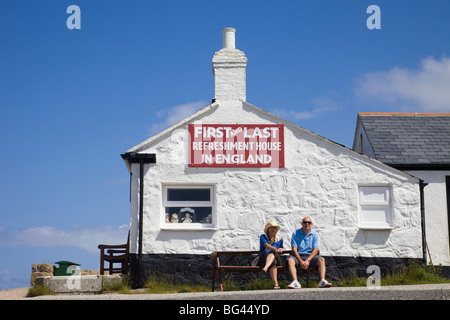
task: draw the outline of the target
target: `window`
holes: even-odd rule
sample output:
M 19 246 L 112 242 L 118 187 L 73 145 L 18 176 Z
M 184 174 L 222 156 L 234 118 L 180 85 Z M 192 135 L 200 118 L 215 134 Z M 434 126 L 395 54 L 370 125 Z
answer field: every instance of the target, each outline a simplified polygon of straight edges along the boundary
M 391 202 L 391 186 L 359 186 L 359 198 L 360 220 L 360 229 L 392 229 L 393 227 L 392 209 Z
M 163 200 L 164 216 L 163 229 L 205 229 L 214 227 L 214 187 L 209 185 L 194 186 L 189 185 L 178 186 L 163 186 Z

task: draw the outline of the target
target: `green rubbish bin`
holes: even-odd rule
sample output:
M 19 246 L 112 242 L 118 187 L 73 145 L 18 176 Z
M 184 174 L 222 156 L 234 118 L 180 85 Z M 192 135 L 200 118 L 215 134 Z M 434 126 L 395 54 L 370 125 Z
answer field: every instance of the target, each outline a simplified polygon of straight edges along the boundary
M 57 268 L 55 268 L 54 273 L 55 276 L 71 276 L 76 274 L 76 272 L 75 268 L 81 265 L 76 263 L 68 261 L 59 261 L 54 263 L 59 265 L 59 267 Z M 68 269 L 72 266 L 69 271 Z

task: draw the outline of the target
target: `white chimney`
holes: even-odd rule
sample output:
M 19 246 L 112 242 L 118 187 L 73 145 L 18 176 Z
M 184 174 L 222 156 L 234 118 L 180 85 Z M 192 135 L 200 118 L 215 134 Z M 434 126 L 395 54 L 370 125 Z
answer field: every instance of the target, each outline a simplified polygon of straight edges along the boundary
M 232 100 L 237 101 L 246 101 L 246 74 L 247 58 L 243 52 L 235 48 L 235 34 L 236 30 L 233 28 L 225 28 L 222 30 L 223 36 L 223 48 L 219 51 L 215 53 L 213 60 L 213 73 L 215 77 L 215 101 L 228 101 Z

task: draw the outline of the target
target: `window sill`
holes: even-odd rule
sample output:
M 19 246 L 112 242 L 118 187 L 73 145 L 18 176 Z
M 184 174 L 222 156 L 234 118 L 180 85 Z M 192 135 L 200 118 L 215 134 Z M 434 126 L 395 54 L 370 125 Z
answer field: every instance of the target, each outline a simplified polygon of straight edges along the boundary
M 166 231 L 216 231 L 217 229 L 211 224 L 202 225 L 200 224 L 185 224 L 179 223 L 181 224 L 170 225 L 172 224 L 164 224 L 161 228 L 161 230 Z
M 387 225 L 363 225 L 358 227 L 360 228 L 358 229 L 363 230 L 371 230 L 376 231 L 389 230 L 393 230 L 394 228 L 394 227 Z

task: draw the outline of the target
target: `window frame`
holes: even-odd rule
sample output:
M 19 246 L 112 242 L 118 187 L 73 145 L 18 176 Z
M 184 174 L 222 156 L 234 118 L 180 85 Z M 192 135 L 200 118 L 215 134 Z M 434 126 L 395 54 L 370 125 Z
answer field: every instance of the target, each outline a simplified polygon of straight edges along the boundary
M 193 183 L 179 184 L 166 183 L 162 185 L 162 198 L 161 221 L 161 230 L 169 230 L 192 231 L 212 231 L 216 230 L 216 210 L 215 191 L 216 189 L 215 184 L 197 184 Z M 179 223 L 173 224 L 165 222 L 166 207 L 211 207 L 211 223 Z M 168 189 L 210 189 L 210 201 L 168 201 Z
M 394 225 L 394 218 L 393 195 L 393 189 L 392 185 L 380 184 L 372 184 L 368 185 L 358 185 L 358 208 L 359 224 L 359 228 L 363 230 L 392 230 Z M 374 190 L 378 189 L 384 191 L 387 195 L 388 200 L 382 201 L 372 201 L 363 198 L 363 194 L 364 190 L 368 190 L 370 189 Z M 372 210 L 385 210 L 385 221 L 368 221 L 363 218 L 365 212 Z

